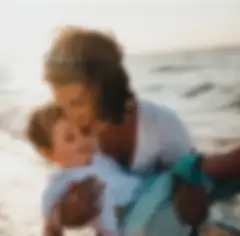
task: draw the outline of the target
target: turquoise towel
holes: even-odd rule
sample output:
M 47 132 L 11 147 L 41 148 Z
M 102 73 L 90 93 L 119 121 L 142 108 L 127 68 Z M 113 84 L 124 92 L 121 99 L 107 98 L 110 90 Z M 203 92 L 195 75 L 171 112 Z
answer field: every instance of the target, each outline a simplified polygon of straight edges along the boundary
M 215 179 L 204 173 L 198 168 L 194 168 L 197 164 L 199 160 L 199 158 L 191 153 L 187 153 L 177 160 L 177 161 L 171 169 L 170 172 L 184 179 L 188 182 L 192 184 L 199 184 L 203 185 L 208 192 L 209 193 L 209 197 L 212 201 L 223 200 L 228 200 L 230 199 L 237 194 L 240 193 L 240 180 L 235 178 L 233 178 Z
M 171 200 L 174 177 L 177 175 L 192 184 L 201 184 L 205 187 L 209 194 L 209 196 L 213 201 L 224 198 L 228 199 L 236 194 L 240 192 L 240 184 L 238 181 L 231 179 L 227 179 L 223 181 L 217 181 L 209 176 L 201 172 L 201 169 L 195 168 L 199 159 L 190 153 L 187 153 L 180 158 L 171 169 L 172 170 L 161 173 L 150 174 L 144 177 L 145 180 L 142 186 L 138 191 L 136 201 L 128 210 L 120 223 L 120 231 L 122 236 L 144 236 L 142 235 L 151 236 L 189 236 L 191 231 L 191 227 L 187 225 L 183 225 L 175 213 Z
M 173 208 L 171 200 L 171 196 L 173 183 L 173 178 L 171 172 L 165 172 L 165 173 L 158 175 L 151 176 L 143 185 L 140 195 L 135 203 L 129 210 L 125 215 L 121 223 L 120 228 L 121 235 L 126 236 L 139 236 L 143 235 L 150 236 L 159 236 L 157 235 L 165 236 L 189 236 L 191 227 L 182 224 L 179 220 Z

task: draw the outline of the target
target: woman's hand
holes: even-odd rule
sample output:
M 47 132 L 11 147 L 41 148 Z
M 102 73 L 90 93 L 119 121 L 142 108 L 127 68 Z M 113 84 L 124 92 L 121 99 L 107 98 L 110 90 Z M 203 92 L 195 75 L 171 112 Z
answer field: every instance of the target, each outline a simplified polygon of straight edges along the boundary
M 82 215 L 82 209 L 83 205 L 81 199 L 78 197 L 80 192 L 81 195 L 82 190 L 81 186 L 83 185 L 80 183 L 73 183 L 68 189 L 61 201 L 61 225 L 67 227 L 72 228 L 82 226 L 82 219 L 81 221 Z
M 72 183 L 58 204 L 54 208 L 50 217 L 48 220 L 55 228 L 64 227 L 72 228 L 84 226 L 88 224 L 100 214 L 100 208 L 99 210 L 98 200 L 103 190 L 101 183 L 94 177 L 90 177 L 85 180 L 78 183 Z
M 49 216 L 46 218 L 43 231 L 43 236 L 62 236 L 62 229 L 60 215 L 60 204 L 58 203 L 56 203 L 51 212 Z
M 208 215 L 208 211 L 210 204 L 207 193 L 206 192 L 204 187 L 200 185 L 196 186 L 191 185 L 182 180 L 178 178 L 176 181 L 175 186 L 173 198 L 173 202 L 176 212 L 176 214 L 181 218 L 182 222 L 190 225 L 194 227 L 196 227 L 202 224 L 206 219 Z

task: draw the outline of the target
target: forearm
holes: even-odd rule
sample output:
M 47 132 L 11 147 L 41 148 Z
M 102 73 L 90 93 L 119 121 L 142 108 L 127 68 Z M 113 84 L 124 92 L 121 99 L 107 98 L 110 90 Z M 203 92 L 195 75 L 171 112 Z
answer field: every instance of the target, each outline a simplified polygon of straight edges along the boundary
M 240 147 L 237 148 L 233 149 L 232 150 L 225 153 L 208 155 L 208 154 L 203 155 L 204 161 L 203 159 L 202 166 L 202 171 L 209 175 L 216 178 L 235 177 L 240 177 Z
M 46 227 L 43 232 L 43 236 L 63 236 L 61 229 L 60 231 L 58 231 L 52 230 L 51 228 Z

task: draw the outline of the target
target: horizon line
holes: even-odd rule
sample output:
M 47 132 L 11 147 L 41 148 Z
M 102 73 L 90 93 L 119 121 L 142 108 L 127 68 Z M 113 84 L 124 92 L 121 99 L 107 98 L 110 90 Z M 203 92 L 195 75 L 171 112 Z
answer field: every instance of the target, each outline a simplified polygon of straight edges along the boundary
M 160 48 L 162 49 L 158 49 L 140 50 L 132 50 L 134 51 L 129 50 L 129 51 L 127 50 L 124 52 L 127 56 L 143 54 L 163 54 L 182 53 L 190 53 L 202 51 L 221 50 L 237 49 L 239 48 L 240 50 L 240 42 L 239 44 L 235 43 L 237 44 L 230 44 L 218 45 L 214 45 L 195 47 L 187 47 L 171 49 L 170 48 L 166 49 Z

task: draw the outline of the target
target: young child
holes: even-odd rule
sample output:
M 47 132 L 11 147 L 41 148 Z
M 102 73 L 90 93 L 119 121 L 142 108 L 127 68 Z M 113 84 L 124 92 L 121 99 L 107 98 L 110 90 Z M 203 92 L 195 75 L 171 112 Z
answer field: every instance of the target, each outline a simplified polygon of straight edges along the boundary
M 122 171 L 113 160 L 101 154 L 96 152 L 96 140 L 94 136 L 90 134 L 86 135 L 81 133 L 75 125 L 68 121 L 61 109 L 53 104 L 49 104 L 39 108 L 31 115 L 27 129 L 27 134 L 28 138 L 33 144 L 38 152 L 48 161 L 60 167 L 59 171 L 53 174 L 43 195 L 42 205 L 44 218 L 47 219 L 52 210 L 54 204 L 64 198 L 64 193 L 71 187 L 71 183 L 76 182 L 80 182 L 78 194 L 75 196 L 77 200 L 81 199 L 79 207 L 81 213 L 78 217 L 78 222 L 82 221 L 82 226 L 89 225 L 93 227 L 103 235 L 118 235 L 117 214 L 117 209 L 127 206 L 133 201 L 134 195 L 141 182 L 139 178 L 131 176 Z M 52 232 L 47 224 L 48 220 L 46 220 L 44 233 L 46 235 L 56 235 L 56 232 Z M 63 201 L 60 207 L 63 212 L 68 206 Z M 61 220 L 70 217 L 60 213 Z M 63 232 L 58 232 L 59 236 Z

